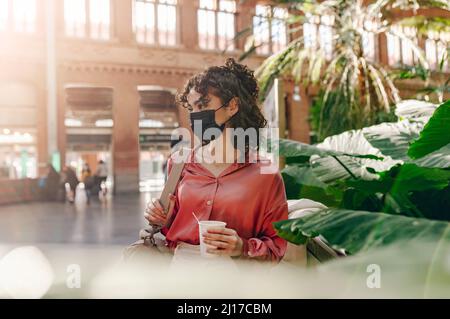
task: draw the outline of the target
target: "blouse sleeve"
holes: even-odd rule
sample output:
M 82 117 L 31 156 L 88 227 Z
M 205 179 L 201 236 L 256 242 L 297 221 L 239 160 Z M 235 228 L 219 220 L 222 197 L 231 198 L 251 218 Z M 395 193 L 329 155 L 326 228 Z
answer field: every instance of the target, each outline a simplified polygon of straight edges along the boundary
M 243 251 L 243 258 L 248 258 L 264 260 L 270 260 L 274 262 L 279 262 L 284 256 L 287 246 L 287 241 L 278 236 L 273 226 L 273 223 L 282 220 L 288 219 L 288 208 L 284 184 L 280 174 L 276 174 L 274 180 L 273 185 L 270 189 L 270 194 L 267 196 L 268 200 L 266 207 L 268 207 L 263 216 L 262 230 L 257 237 L 248 239 L 243 239 L 244 244 Z

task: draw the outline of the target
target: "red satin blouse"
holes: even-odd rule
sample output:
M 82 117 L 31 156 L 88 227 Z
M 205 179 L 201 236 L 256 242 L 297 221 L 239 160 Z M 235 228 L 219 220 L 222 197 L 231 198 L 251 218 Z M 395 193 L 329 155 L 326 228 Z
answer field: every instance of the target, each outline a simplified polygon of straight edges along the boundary
M 242 258 L 253 258 L 265 260 L 278 261 L 284 256 L 287 246 L 287 242 L 276 234 L 272 222 L 288 219 L 288 210 L 284 184 L 280 172 L 262 174 L 261 169 L 266 163 L 259 159 L 250 163 L 247 156 L 247 163 L 233 163 L 222 172 L 217 178 L 204 166 L 194 161 L 194 150 L 190 155 L 190 160 L 185 165 L 176 193 L 176 202 L 170 228 L 163 228 L 161 232 L 165 235 L 169 247 L 174 249 L 179 241 L 199 246 L 199 227 L 192 213 L 195 212 L 199 220 L 215 220 L 227 222 L 227 228 L 234 229 L 242 239 L 244 243 L 244 248 Z M 171 157 L 168 162 L 168 169 L 170 173 L 172 163 Z

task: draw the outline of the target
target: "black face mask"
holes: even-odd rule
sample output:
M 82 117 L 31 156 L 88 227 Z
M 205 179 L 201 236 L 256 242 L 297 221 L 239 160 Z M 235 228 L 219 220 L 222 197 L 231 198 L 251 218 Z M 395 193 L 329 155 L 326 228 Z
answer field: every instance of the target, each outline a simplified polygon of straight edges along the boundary
M 191 128 L 195 135 L 201 140 L 203 145 L 208 144 L 212 140 L 213 140 L 221 134 L 225 128 L 226 122 L 220 126 L 216 123 L 215 118 L 215 113 L 222 108 L 228 104 L 227 102 L 216 110 L 207 110 L 196 112 L 190 113 Z M 205 136 L 205 131 L 211 128 L 212 130 L 208 131 L 208 136 Z

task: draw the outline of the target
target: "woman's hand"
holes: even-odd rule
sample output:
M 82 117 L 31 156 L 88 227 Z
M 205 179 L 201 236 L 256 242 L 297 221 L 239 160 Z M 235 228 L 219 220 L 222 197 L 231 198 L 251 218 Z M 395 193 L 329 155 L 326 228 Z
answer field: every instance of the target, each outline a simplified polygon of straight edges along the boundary
M 172 214 L 175 205 L 175 201 L 176 197 L 170 193 L 169 198 L 170 200 L 169 205 L 168 214 L 165 213 L 163 207 L 158 199 L 154 199 L 148 204 L 144 214 L 145 219 L 152 225 L 159 226 L 164 226 L 167 222 L 167 216 Z
M 207 246 L 207 252 L 213 254 L 221 255 L 225 255 L 234 257 L 242 255 L 243 251 L 243 240 L 239 236 L 235 230 L 227 228 L 209 228 L 206 233 L 203 234 L 204 238 L 204 242 Z

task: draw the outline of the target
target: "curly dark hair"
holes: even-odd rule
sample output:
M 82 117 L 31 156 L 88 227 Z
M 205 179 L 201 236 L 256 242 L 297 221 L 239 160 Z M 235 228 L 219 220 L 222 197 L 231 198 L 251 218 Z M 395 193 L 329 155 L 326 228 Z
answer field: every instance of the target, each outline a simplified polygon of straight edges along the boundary
M 237 129 L 238 128 L 245 130 L 252 128 L 256 129 L 259 141 L 259 129 L 265 127 L 267 123 L 258 104 L 259 87 L 253 71 L 246 66 L 237 62 L 232 58 L 228 58 L 223 66 L 213 66 L 198 74 L 189 79 L 181 93 L 176 96 L 176 102 L 186 108 L 192 110 L 187 99 L 192 88 L 201 95 L 203 100 L 209 102 L 207 98 L 208 92 L 221 99 L 221 103 L 227 103 L 236 97 L 239 108 L 238 112 L 232 117 L 228 123 L 229 127 Z M 245 142 L 247 151 L 249 143 Z

